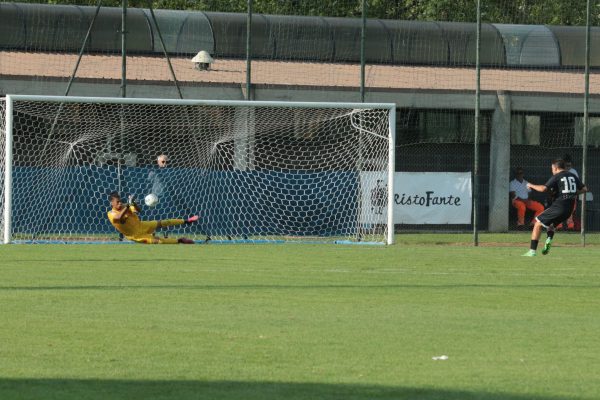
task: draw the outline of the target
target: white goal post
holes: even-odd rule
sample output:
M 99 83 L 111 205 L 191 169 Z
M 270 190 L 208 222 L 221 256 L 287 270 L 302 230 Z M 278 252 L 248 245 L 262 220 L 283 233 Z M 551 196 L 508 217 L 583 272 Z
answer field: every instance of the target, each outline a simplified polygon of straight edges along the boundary
M 200 214 L 200 223 L 166 231 L 171 236 L 187 236 L 199 242 L 315 242 L 392 244 L 394 240 L 393 199 L 395 140 L 395 104 L 190 100 L 7 95 L 0 103 L 0 222 L 4 243 L 51 243 L 116 242 L 121 240 L 107 218 L 110 192 L 117 191 L 126 199 L 129 194 L 136 195 L 142 208 L 140 219 L 147 220 L 177 218 Z M 143 197 L 151 193 L 158 195 L 159 204 L 153 209 L 143 206 Z M 168 155 L 170 163 L 162 169 L 155 161 L 160 154 Z

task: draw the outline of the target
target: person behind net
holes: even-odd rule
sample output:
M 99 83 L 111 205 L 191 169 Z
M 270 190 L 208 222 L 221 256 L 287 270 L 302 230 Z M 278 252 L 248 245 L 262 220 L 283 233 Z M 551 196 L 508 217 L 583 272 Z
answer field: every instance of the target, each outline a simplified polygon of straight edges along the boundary
M 138 215 L 140 208 L 135 201 L 134 196 L 129 196 L 128 203 L 124 205 L 118 192 L 112 192 L 109 196 L 112 209 L 108 211 L 107 215 L 109 220 L 114 227 L 128 239 L 138 243 L 155 244 L 194 244 L 193 240 L 186 238 L 160 238 L 155 235 L 157 229 L 164 227 L 195 223 L 200 218 L 196 215 L 185 219 L 173 219 L 144 221 L 140 220 Z
M 167 166 L 169 162 L 169 158 L 166 154 L 162 154 L 157 157 L 157 168 L 150 171 L 148 175 L 149 186 L 149 193 L 153 193 L 160 199 L 165 192 L 165 179 L 163 171 Z
M 149 185 L 147 192 L 155 194 L 160 199 L 164 200 L 166 195 L 170 195 L 171 200 L 175 203 L 175 206 L 184 211 L 191 217 L 193 214 L 190 208 L 180 195 L 173 193 L 169 190 L 167 169 L 170 164 L 169 156 L 163 153 L 156 158 L 156 168 L 152 169 L 148 174 L 147 180 Z M 168 232 L 164 231 L 163 234 L 164 238 L 168 237 Z
M 553 176 L 543 185 L 527 184 L 528 188 L 541 192 L 550 192 L 554 194 L 554 200 L 550 206 L 536 218 L 536 222 L 531 237 L 530 250 L 523 255 L 529 257 L 536 256 L 539 239 L 541 235 L 542 228 L 547 228 L 547 238 L 541 254 L 546 255 L 550 250 L 554 235 L 555 226 L 562 222 L 571 214 L 573 207 L 578 195 L 587 192 L 587 187 L 581 182 L 579 178 L 569 171 L 566 170 L 564 159 L 554 159 L 551 167 Z
M 517 229 L 525 229 L 525 217 L 527 209 L 534 211 L 534 218 L 541 214 L 544 210 L 544 206 L 538 202 L 529 198 L 529 193 L 532 191 L 527 186 L 529 182 L 524 179 L 524 172 L 523 168 L 519 167 L 515 169 L 515 179 L 511 180 L 509 186 L 509 191 L 512 205 L 517 211 Z M 532 220 L 530 225 L 534 225 L 534 220 Z

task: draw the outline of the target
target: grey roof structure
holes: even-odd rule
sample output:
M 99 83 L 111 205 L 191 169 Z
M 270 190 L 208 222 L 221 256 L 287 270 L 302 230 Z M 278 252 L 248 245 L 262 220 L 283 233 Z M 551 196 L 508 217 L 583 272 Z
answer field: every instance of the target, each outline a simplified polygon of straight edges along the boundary
M 258 59 L 283 60 L 301 60 L 337 63 L 360 61 L 361 19 L 270 15 L 253 14 L 252 57 Z M 476 25 L 472 23 L 378 20 L 372 19 L 367 22 L 366 49 L 366 62 L 375 64 L 468 66 L 475 63 Z M 580 67 L 584 65 L 585 53 L 585 27 L 482 24 L 481 65 L 497 67 Z M 72 52 L 79 50 L 95 11 L 95 7 L 68 5 L 51 5 L 20 3 L 0 3 L 0 48 L 14 50 Z M 189 55 L 204 50 L 217 57 L 246 58 L 246 15 L 238 13 L 198 12 L 156 10 L 155 14 L 168 52 L 174 55 Z M 129 52 L 148 55 L 163 53 L 149 10 L 130 8 L 127 15 L 128 26 L 127 47 Z M 96 21 L 86 51 L 91 52 L 120 52 L 120 43 L 121 8 L 103 7 Z M 592 27 L 591 66 L 600 67 L 600 28 Z

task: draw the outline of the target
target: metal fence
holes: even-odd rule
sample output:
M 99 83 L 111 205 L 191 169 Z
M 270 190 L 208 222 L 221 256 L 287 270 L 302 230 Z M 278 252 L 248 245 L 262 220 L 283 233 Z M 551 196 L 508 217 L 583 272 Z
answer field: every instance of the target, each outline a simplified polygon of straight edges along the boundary
M 480 230 L 503 232 L 514 229 L 515 217 L 508 197 L 508 184 L 516 167 L 525 168 L 527 181 L 543 184 L 550 175 L 549 160 L 569 153 L 579 174 L 592 190 L 600 186 L 600 31 L 597 18 L 590 13 L 590 0 L 566 9 L 561 3 L 478 0 L 463 2 L 414 2 L 347 0 L 332 2 L 238 2 L 236 10 L 220 8 L 218 1 L 194 11 L 128 8 L 125 19 L 121 8 L 8 2 L 0 3 L 0 94 L 12 93 L 110 96 L 278 100 L 395 102 L 398 108 L 396 166 L 398 171 L 473 172 L 474 211 L 472 224 L 445 226 L 440 225 L 398 226 L 402 230 L 473 231 L 475 244 Z M 581 202 L 577 211 L 584 240 L 586 230 L 599 230 L 600 195 Z M 194 63 L 190 60 L 202 49 L 211 55 L 211 64 Z

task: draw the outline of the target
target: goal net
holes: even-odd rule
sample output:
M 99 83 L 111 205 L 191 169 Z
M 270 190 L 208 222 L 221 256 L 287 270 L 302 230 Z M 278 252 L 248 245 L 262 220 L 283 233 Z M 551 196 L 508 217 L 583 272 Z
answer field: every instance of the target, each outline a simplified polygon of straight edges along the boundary
M 119 241 L 120 237 L 108 221 L 109 194 L 116 190 L 124 199 L 135 194 L 141 207 L 140 218 L 146 220 L 181 218 L 196 214 L 201 217 L 197 224 L 157 231 L 157 235 L 184 236 L 200 241 L 226 242 L 290 241 L 393 243 L 393 228 L 389 185 L 393 185 L 394 104 L 352 104 L 248 102 L 19 96 L 7 96 L 1 105 L 4 116 L 1 127 L 1 219 L 5 242 L 46 242 Z M 160 203 L 154 208 L 145 207 L 143 199 L 149 193 L 157 194 Z M 170 162 L 159 166 L 156 159 L 165 154 Z

